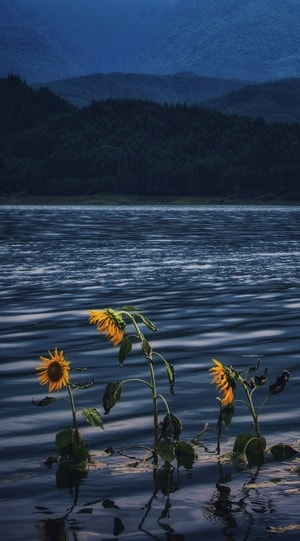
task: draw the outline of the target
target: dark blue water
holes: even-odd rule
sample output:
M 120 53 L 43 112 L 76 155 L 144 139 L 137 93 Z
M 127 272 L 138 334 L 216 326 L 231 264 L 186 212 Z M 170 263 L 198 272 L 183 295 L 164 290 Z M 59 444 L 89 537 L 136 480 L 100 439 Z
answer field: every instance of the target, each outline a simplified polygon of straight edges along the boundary
M 222 540 L 257 540 L 276 537 L 281 532 L 285 539 L 299 539 L 299 478 L 297 458 L 280 463 L 269 459 L 259 472 L 251 470 L 237 471 L 229 460 L 219 464 L 214 454 L 218 406 L 208 370 L 213 356 L 238 368 L 247 367 L 256 355 L 262 359 L 262 369 L 268 367 L 270 384 L 285 368 L 291 375 L 286 391 L 268 401 L 261 415 L 261 428 L 268 446 L 282 441 L 297 448 L 299 436 L 300 207 L 22 207 L 0 207 L 0 253 L 1 395 L 0 455 L 1 529 L 3 540 L 142 540 L 190 541 L 206 537 Z M 209 428 L 202 438 L 204 446 L 197 449 L 198 458 L 191 472 L 182 468 L 174 473 L 170 495 L 154 482 L 151 465 L 134 461 L 139 451 L 130 450 L 109 457 L 104 451 L 109 446 L 118 451 L 126 446 L 152 445 L 151 400 L 146 388 L 132 383 L 124 387 L 122 399 L 105 418 L 105 431 L 81 423 L 80 430 L 89 443 L 93 462 L 81 479 L 61 479 L 55 466 L 48 470 L 43 462 L 50 455 L 55 455 L 54 434 L 70 424 L 70 413 L 63 400 L 45 408 L 33 407 L 32 400 L 41 400 L 48 392 L 38 384 L 35 371 L 38 358 L 56 347 L 63 350 L 73 366 L 86 366 L 88 375 L 79 373 L 77 380 L 95 379 L 94 387 L 76 394 L 77 409 L 92 405 L 102 412 L 102 395 L 106 383 L 130 377 L 147 377 L 144 359 L 135 352 L 119 368 L 116 350 L 88 322 L 88 309 L 135 305 L 157 324 L 158 332 L 145 332 L 154 348 L 174 364 L 176 375 L 175 395 L 170 397 L 164 370 L 157 367 L 158 389 L 166 395 L 172 410 L 183 422 L 183 439 L 190 441 L 208 422 Z M 252 429 L 247 409 L 240 406 L 229 429 L 222 437 L 222 453 L 230 452 L 236 434 Z M 257 391 L 258 402 L 266 396 L 263 388 Z

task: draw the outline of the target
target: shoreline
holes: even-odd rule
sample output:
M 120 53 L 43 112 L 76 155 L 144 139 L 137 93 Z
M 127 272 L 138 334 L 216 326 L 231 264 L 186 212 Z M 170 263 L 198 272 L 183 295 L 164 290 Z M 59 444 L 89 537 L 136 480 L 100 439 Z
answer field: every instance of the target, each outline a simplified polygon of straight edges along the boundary
M 251 205 L 262 206 L 271 205 L 300 206 L 300 199 L 291 199 L 276 197 L 271 194 L 266 194 L 262 196 L 252 197 L 236 197 L 232 195 L 222 196 L 151 196 L 129 195 L 105 192 L 87 196 L 83 195 L 63 196 L 46 196 L 40 195 L 36 196 L 23 193 L 15 193 L 0 195 L 0 206 L 18 205 L 47 206 L 65 206 L 69 205 L 76 206 L 94 206 L 130 206 L 143 205 L 147 206 L 160 205 L 180 206 L 221 205 Z

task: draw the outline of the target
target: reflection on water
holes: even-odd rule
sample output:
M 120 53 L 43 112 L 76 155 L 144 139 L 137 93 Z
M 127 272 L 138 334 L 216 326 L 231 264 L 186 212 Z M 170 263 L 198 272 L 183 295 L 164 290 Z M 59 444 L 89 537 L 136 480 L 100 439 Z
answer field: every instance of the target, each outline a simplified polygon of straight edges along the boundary
M 198 461 L 191 472 L 173 471 L 169 488 L 157 484 L 152 472 L 123 465 L 120 455 L 105 457 L 100 453 L 109 446 L 118 449 L 141 441 L 146 444 L 151 440 L 151 407 L 149 399 L 137 385 L 127 386 L 121 400 L 107 417 L 104 433 L 83 425 L 81 431 L 90 444 L 94 464 L 82 479 L 70 479 L 54 468 L 48 470 L 43 463 L 50 454 L 55 454 L 53 441 L 56 429 L 69 426 L 69 410 L 56 407 L 34 408 L 31 401 L 41 399 L 44 395 L 37 382 L 35 368 L 38 357 L 54 347 L 62 348 L 73 364 L 87 367 L 89 376 L 95 380 L 94 387 L 75 396 L 77 407 L 82 408 L 93 403 L 100 409 L 105 383 L 120 379 L 116 350 L 89 326 L 87 313 L 90 308 L 131 304 L 140 307 L 158 326 L 158 333 L 149 336 L 153 346 L 175 365 L 176 376 L 175 395 L 169 398 L 171 408 L 183 421 L 185 440 L 193 438 L 207 421 L 212 428 L 205 434 L 205 444 L 210 453 L 216 446 L 215 426 L 218 408 L 208 372 L 211 357 L 242 368 L 249 365 L 249 356 L 259 355 L 272 380 L 285 369 L 291 373 L 287 391 L 269 401 L 261 418 L 262 428 L 269 445 L 286 438 L 288 443 L 299 438 L 299 377 L 300 207 L 205 207 L 0 207 L 0 235 L 1 265 L 0 288 L 1 362 L 0 366 L 2 419 L 0 428 L 1 446 L 0 456 L 2 525 L 3 537 L 12 541 L 66 539 L 82 540 L 107 539 L 191 541 L 204 537 L 225 540 L 260 540 L 284 527 L 285 539 L 297 539 L 299 474 L 290 472 L 290 464 L 267 463 L 257 474 L 235 471 L 230 463 L 220 466 L 213 455 L 200 448 Z M 224 451 L 231 449 L 233 437 L 243 429 L 250 430 L 248 411 L 240 408 L 229 431 L 223 435 Z M 145 377 L 146 372 L 142 361 L 134 356 L 123 364 L 122 377 Z

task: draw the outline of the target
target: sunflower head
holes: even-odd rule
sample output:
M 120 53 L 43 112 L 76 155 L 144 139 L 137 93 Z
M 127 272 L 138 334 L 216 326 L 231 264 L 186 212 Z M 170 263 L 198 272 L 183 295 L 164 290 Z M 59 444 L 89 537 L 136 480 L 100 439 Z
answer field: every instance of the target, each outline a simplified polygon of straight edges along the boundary
M 40 356 L 40 362 L 36 369 L 39 373 L 38 374 L 39 383 L 42 385 L 49 384 L 49 392 L 54 391 L 58 391 L 69 383 L 69 369 L 70 362 L 66 361 L 63 354 L 63 350 L 59 352 L 56 347 L 53 353 L 49 352 L 49 358 Z
M 210 384 L 216 384 L 218 389 L 222 396 L 220 400 L 221 406 L 224 407 L 230 406 L 234 401 L 234 390 L 236 385 L 235 383 L 234 372 L 228 367 L 224 365 L 219 361 L 215 359 L 211 359 L 214 364 L 215 365 L 208 370 L 212 372 L 213 378 Z
M 121 313 L 112 309 L 108 308 L 103 310 L 89 310 L 89 323 L 96 324 L 98 332 L 103 332 L 108 340 L 112 342 L 114 346 L 118 346 L 122 342 L 124 335 L 126 324 L 123 319 Z

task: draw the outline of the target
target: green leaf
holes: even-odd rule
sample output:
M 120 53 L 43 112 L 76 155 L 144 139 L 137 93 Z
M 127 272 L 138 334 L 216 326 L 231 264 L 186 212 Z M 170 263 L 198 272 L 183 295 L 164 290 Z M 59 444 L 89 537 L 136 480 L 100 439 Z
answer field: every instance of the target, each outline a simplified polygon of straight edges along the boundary
M 122 366 L 125 359 L 131 351 L 132 347 L 132 344 L 129 338 L 127 336 L 122 340 L 121 345 L 119 351 L 119 362 L 120 366 Z
M 86 389 L 92 387 L 94 384 L 94 380 L 89 381 L 91 382 L 87 382 L 82 384 L 74 383 L 70 384 L 71 388 L 75 390 L 82 389 Z
M 53 397 L 46 396 L 45 398 L 38 402 L 37 402 L 32 399 L 32 404 L 36 406 L 46 406 L 53 403 L 56 399 Z
M 59 454 L 65 453 L 64 452 L 68 447 L 72 446 L 73 438 L 73 429 L 71 428 L 59 432 L 56 434 L 56 438 L 55 442 Z
M 234 443 L 233 452 L 239 455 L 245 454 L 247 458 L 249 466 L 255 466 L 261 465 L 264 460 L 264 452 L 266 445 L 266 440 L 262 435 L 259 441 L 257 437 L 250 433 L 238 435 Z
M 142 341 L 142 348 L 143 352 L 147 359 L 151 359 L 152 353 L 152 349 L 151 345 L 144 335 L 143 334 Z
M 274 445 L 270 448 L 270 451 L 275 459 L 278 460 L 283 460 L 291 458 L 297 454 L 299 453 L 289 445 L 281 444 L 282 443 Z
M 174 393 L 175 375 L 175 371 L 173 365 L 164 359 L 164 362 L 168 379 L 170 387 L 170 390 L 171 394 L 176 394 Z
M 157 331 L 157 328 L 155 324 L 148 318 L 142 314 L 140 314 L 142 313 L 138 314 L 140 318 L 143 322 L 150 330 L 154 332 Z
M 106 385 L 105 391 L 103 397 L 103 405 L 105 413 L 106 414 L 110 413 L 109 412 L 116 403 L 120 398 L 121 397 L 122 387 L 121 383 L 115 382 L 111 382 Z
M 104 429 L 103 420 L 99 412 L 94 408 L 84 408 L 82 412 L 82 414 L 85 420 L 90 424 L 96 427 L 100 427 L 100 428 Z
M 171 463 L 175 458 L 175 445 L 173 442 L 169 442 L 169 441 L 164 440 L 158 442 L 155 448 L 155 450 L 164 462 Z
M 220 426 L 223 422 L 224 424 L 226 429 L 228 429 L 232 420 L 234 414 L 235 408 L 234 403 L 231 403 L 231 404 L 220 408 L 220 414 L 218 419 L 218 423 Z
M 169 413 L 165 415 L 162 425 L 162 437 L 165 439 L 173 438 L 177 441 L 182 430 L 182 424 L 179 418 L 172 414 L 173 413 Z
M 191 469 L 195 461 L 196 457 L 196 455 L 193 446 L 183 441 L 179 441 L 176 446 L 175 453 L 178 465 L 178 466 L 182 466 L 186 468 L 187 470 Z
M 132 312 L 139 312 L 140 310 L 140 309 L 131 305 L 127 305 L 123 306 L 121 310 L 124 310 L 131 313 Z

